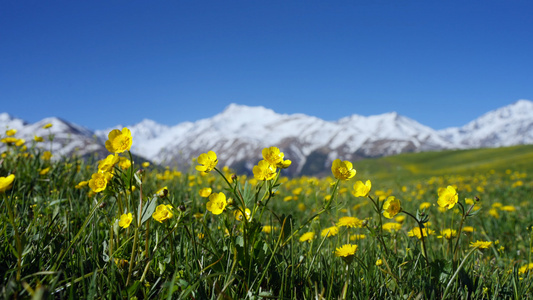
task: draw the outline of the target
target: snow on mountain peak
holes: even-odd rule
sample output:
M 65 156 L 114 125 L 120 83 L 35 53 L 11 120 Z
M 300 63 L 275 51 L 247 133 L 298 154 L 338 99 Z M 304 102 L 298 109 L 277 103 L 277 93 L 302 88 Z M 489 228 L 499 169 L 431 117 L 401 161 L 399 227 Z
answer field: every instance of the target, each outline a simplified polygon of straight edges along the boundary
M 143 139 L 150 139 L 155 138 L 159 136 L 165 132 L 169 130 L 170 127 L 165 125 L 160 124 L 152 120 L 148 119 L 143 119 L 142 121 L 132 126 L 128 127 L 132 133 L 132 137 L 135 137 Z
M 528 100 L 519 100 L 514 103 L 494 110 L 486 113 L 476 119 L 461 127 L 455 127 L 444 129 L 439 132 L 446 140 L 460 148 L 485 147 L 494 147 L 533 143 L 533 102 Z
M 25 126 L 26 122 L 20 119 L 12 117 L 10 114 L 6 113 L 0 113 L 0 130 L 15 129 L 19 130 L 23 128 Z M 0 134 L 2 133 L 1 131 Z
M 215 151 L 227 165 L 246 163 L 247 165 L 260 158 L 262 147 L 278 146 L 293 163 L 290 172 L 298 175 L 314 152 L 320 157 L 328 157 L 321 163 L 325 167 L 335 158 L 353 160 L 365 157 L 375 157 L 406 152 L 459 148 L 495 147 L 522 144 L 533 144 L 533 102 L 528 100 L 519 100 L 512 104 L 487 113 L 462 127 L 452 128 L 436 131 L 396 112 L 390 112 L 378 115 L 364 116 L 354 114 L 332 122 L 303 114 L 279 114 L 272 110 L 261 106 L 251 107 L 232 103 L 217 115 L 194 122 L 184 122 L 171 127 L 146 119 L 127 127 L 132 131 L 133 143 L 131 150 L 135 154 L 158 163 L 169 165 L 186 165 L 190 163 L 190 158 L 210 150 Z M 84 128 L 57 118 L 47 118 L 33 124 L 25 125 L 23 121 L 12 117 L 4 112 L 0 117 L 0 129 L 14 128 L 20 130 L 20 136 L 26 136 L 32 139 L 34 135 L 45 136 L 50 133 L 55 134 L 54 149 L 66 154 L 77 148 L 87 151 L 104 150 L 103 145 L 111 129 L 122 129 L 123 126 L 93 132 L 101 139 L 95 142 L 92 132 Z M 49 122 L 54 126 L 46 131 L 42 127 Z

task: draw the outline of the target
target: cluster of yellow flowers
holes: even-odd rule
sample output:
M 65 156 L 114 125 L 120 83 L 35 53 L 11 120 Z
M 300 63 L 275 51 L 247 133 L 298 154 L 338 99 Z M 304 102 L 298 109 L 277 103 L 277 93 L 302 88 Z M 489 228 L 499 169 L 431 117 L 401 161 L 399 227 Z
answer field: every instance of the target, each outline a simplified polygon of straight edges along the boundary
M 108 139 L 105 143 L 106 149 L 112 153 L 102 160 L 98 161 L 98 168 L 97 172 L 93 173 L 90 180 L 80 182 L 75 188 L 81 188 L 88 185 L 92 194 L 98 193 L 105 190 L 113 178 L 117 167 L 123 170 L 131 169 L 132 163 L 127 157 L 123 157 L 118 154 L 128 151 L 129 152 L 132 145 L 132 138 L 131 131 L 125 127 L 121 130 L 115 129 L 108 134 Z M 161 223 L 172 218 L 174 214 L 172 205 L 168 204 L 159 204 L 151 215 L 155 220 Z M 131 224 L 134 218 L 132 212 L 125 212 L 119 217 L 118 225 L 123 228 L 128 228 Z M 164 187 L 155 192 L 158 197 L 163 198 L 168 195 L 168 188 Z M 165 179 L 174 178 L 175 174 L 167 170 L 163 175 Z M 143 163 L 142 167 L 148 167 L 150 163 Z M 133 191 L 136 186 L 131 186 Z
M 277 173 L 277 168 L 283 169 L 288 168 L 291 164 L 291 160 L 284 160 L 284 153 L 280 152 L 279 148 L 275 147 L 271 147 L 265 148 L 262 151 L 263 160 L 259 161 L 257 165 L 253 167 L 253 173 L 255 179 L 264 181 L 267 180 L 271 180 L 275 178 Z
M 98 162 L 98 171 L 92 174 L 91 178 L 88 182 L 89 187 L 93 193 L 103 192 L 106 189 L 109 182 L 113 177 L 114 173 L 114 167 L 118 164 L 123 169 L 128 169 L 131 165 L 130 159 L 117 155 L 130 150 L 132 143 L 131 131 L 126 127 L 121 130 L 116 129 L 111 131 L 108 135 L 108 139 L 105 143 L 106 149 L 112 153 L 102 160 Z M 79 183 L 78 186 L 84 186 L 86 183 Z
M 5 132 L 6 137 L 2 138 L 0 141 L 8 146 L 13 146 L 20 147 L 24 148 L 21 150 L 25 151 L 27 148 L 25 145 L 26 142 L 25 139 L 19 138 L 14 137 L 18 130 L 14 129 L 10 129 Z
M 276 146 L 262 149 L 263 160 L 259 161 L 257 165 L 253 167 L 254 179 L 264 181 L 274 179 L 278 173 L 278 168 L 282 169 L 290 166 L 292 161 L 284 159 L 284 153 L 280 151 Z M 213 193 L 211 188 L 204 188 L 199 191 L 201 197 L 209 197 L 209 201 L 206 204 L 206 209 L 215 215 L 219 215 L 225 210 L 228 205 L 228 201 L 225 194 L 223 192 Z M 216 167 L 218 163 L 218 158 L 215 152 L 211 151 L 207 151 L 209 152 L 200 154 L 197 159 L 198 165 L 194 168 L 203 174 L 205 174 L 215 170 L 222 174 Z M 242 211 L 240 210 L 235 211 L 235 216 L 238 221 L 244 219 L 243 214 L 248 220 L 250 217 L 250 210 L 247 208 L 242 208 Z M 233 179 L 224 177 L 227 182 L 231 183 Z

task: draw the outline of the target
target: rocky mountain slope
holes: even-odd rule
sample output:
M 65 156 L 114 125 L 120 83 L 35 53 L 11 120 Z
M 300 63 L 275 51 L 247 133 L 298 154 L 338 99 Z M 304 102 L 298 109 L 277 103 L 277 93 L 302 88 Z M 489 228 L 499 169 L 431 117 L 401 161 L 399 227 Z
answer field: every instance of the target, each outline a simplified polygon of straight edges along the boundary
M 220 164 L 232 166 L 240 171 L 249 170 L 261 157 L 261 149 L 270 146 L 278 146 L 293 163 L 287 172 L 291 174 L 314 174 L 327 169 L 335 158 L 354 161 L 362 158 L 386 156 L 401 153 L 460 148 L 494 147 L 533 143 L 533 101 L 520 100 L 512 104 L 487 113 L 464 126 L 437 131 L 394 112 L 371 116 L 352 115 L 333 122 L 302 114 L 279 114 L 267 108 L 231 104 L 222 112 L 212 117 L 194 122 L 186 122 L 169 127 L 148 119 L 129 127 L 133 136 L 132 153 L 163 165 L 186 167 L 198 154 L 212 150 L 218 153 Z M 80 126 L 55 118 L 44 119 L 32 125 L 5 114 L 0 114 L 0 129 L 14 128 L 19 130 L 18 136 L 31 140 L 34 134 L 44 136 L 50 133 L 41 127 L 48 122 L 54 125 L 50 130 L 55 135 L 53 149 L 60 155 L 68 155 L 75 152 L 81 155 L 104 149 L 103 145 L 111 128 L 92 132 Z

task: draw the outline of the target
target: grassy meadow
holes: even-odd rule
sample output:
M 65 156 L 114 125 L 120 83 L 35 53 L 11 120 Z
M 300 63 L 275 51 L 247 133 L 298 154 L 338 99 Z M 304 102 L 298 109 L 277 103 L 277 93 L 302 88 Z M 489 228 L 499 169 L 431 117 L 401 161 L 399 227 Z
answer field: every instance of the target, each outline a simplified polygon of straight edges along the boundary
M 502 148 L 418 153 L 352 162 L 334 160 L 329 177 L 284 178 L 279 172 L 291 163 L 277 148 L 264 148 L 262 161 L 254 162 L 254 177 L 237 174 L 223 164 L 227 158 L 205 149 L 188 171 L 155 168 L 148 163 L 133 163 L 129 149 L 132 142 L 128 129 L 112 131 L 105 146 L 111 153 L 101 161 L 76 158 L 55 158 L 45 145 L 53 136 L 20 141 L 12 130 L 0 135 L 7 148 L 0 157 L 0 275 L 0 295 L 7 299 L 530 299 L 533 293 L 532 229 L 533 221 L 533 145 Z

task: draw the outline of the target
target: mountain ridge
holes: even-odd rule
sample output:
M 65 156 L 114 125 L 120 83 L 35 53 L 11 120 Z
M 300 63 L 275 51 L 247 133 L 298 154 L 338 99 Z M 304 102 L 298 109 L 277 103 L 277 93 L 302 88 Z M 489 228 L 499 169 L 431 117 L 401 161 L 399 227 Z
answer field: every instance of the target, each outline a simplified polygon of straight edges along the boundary
M 261 148 L 277 145 L 285 153 L 285 157 L 294 161 L 287 174 L 296 175 L 306 173 L 306 170 L 325 170 L 335 158 L 354 161 L 363 158 L 386 156 L 402 153 L 451 149 L 462 149 L 507 146 L 522 144 L 533 144 L 533 101 L 519 100 L 511 104 L 486 113 L 463 126 L 436 130 L 395 112 L 366 116 L 354 114 L 335 121 L 328 121 L 303 114 L 280 114 L 262 106 L 253 107 L 231 103 L 221 112 L 210 118 L 168 126 L 147 119 L 128 127 L 132 131 L 133 140 L 132 153 L 162 165 L 184 167 L 190 164 L 191 158 L 210 150 L 215 151 L 224 164 L 249 172 L 251 168 L 261 157 Z M 81 126 L 56 118 L 50 118 L 31 124 L 4 113 L 0 115 L 0 129 L 14 128 L 20 130 L 20 136 L 33 138 L 33 134 L 46 134 L 41 128 L 47 121 L 55 125 L 50 129 L 61 140 L 52 148 L 61 155 L 67 155 L 76 149 L 86 154 L 92 151 L 102 151 L 108 133 L 111 129 L 124 127 L 120 125 L 108 129 L 91 131 Z

